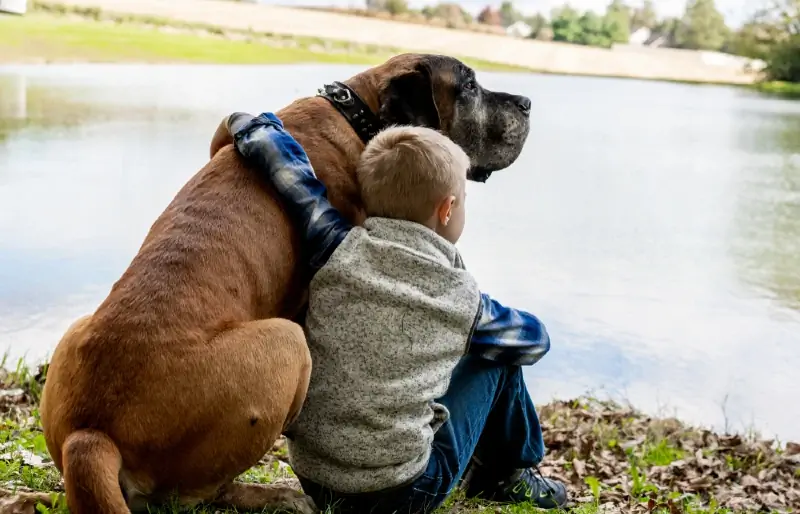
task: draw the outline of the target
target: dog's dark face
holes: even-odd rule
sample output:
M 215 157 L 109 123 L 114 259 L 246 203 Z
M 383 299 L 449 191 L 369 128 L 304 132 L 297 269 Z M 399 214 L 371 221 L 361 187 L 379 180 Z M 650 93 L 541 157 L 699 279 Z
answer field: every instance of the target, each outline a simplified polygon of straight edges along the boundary
M 493 172 L 508 167 L 518 158 L 528 135 L 531 102 L 527 97 L 501 92 L 490 91 L 480 86 L 473 70 L 455 58 L 434 55 L 404 54 L 391 59 L 380 67 L 387 69 L 381 76 L 387 77 L 380 86 L 380 118 L 386 124 L 408 124 L 438 129 L 462 147 L 472 161 L 468 175 L 469 180 L 485 182 Z

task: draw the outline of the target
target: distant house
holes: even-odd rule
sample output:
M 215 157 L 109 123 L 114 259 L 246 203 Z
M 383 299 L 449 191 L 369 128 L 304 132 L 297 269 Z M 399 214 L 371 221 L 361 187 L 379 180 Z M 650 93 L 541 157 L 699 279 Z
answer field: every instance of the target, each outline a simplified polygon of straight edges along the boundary
M 27 10 L 27 0 L 0 0 L 0 13 L 24 14 Z
M 650 39 L 652 34 L 651 30 L 645 27 L 642 27 L 635 31 L 630 35 L 629 44 L 633 45 L 642 46 L 646 45 Z
M 506 28 L 506 32 L 509 36 L 521 38 L 526 38 L 530 36 L 533 30 L 532 27 L 523 21 L 520 20 L 512 24 Z
M 630 37 L 628 44 L 632 46 L 657 47 L 667 46 L 668 40 L 667 36 L 654 32 L 646 27 L 642 27 L 633 32 Z

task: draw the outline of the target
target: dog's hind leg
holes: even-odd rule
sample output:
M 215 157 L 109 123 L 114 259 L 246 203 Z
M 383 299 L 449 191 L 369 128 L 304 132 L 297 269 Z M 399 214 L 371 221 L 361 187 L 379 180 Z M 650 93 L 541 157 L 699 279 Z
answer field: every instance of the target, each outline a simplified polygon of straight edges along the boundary
M 168 452 L 153 455 L 144 466 L 131 465 L 130 473 L 152 478 L 157 490 L 176 490 L 182 504 L 190 505 L 200 502 L 223 502 L 241 508 L 272 509 L 308 513 L 312 504 L 300 491 L 282 487 L 242 487 L 232 483 L 237 476 L 258 463 L 302 407 L 307 392 L 312 363 L 302 328 L 289 320 L 275 318 L 242 323 L 222 332 L 204 345 L 194 345 L 154 374 L 149 401 L 127 412 L 129 424 L 142 419 L 164 419 L 163 409 L 168 409 L 171 418 L 182 420 L 183 432 L 158 433 L 156 427 L 146 433 L 152 440 L 141 439 L 137 453 L 142 454 L 147 448 L 170 441 Z M 180 382 L 174 381 L 168 390 L 157 382 L 168 377 L 181 377 Z

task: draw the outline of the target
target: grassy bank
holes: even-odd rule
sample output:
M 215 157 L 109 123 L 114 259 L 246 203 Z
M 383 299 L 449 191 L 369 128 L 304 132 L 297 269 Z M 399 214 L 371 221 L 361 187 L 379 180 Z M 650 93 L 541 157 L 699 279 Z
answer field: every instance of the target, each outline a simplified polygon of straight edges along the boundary
M 752 436 L 722 435 L 687 426 L 674 419 L 653 419 L 627 407 L 589 399 L 552 403 L 541 408 L 548 454 L 541 468 L 545 475 L 559 478 L 569 484 L 574 503 L 567 512 L 577 514 L 604 512 L 714 514 L 733 512 L 796 512 L 800 507 L 800 445 L 791 443 L 784 446 Z M 54 512 L 66 514 L 61 479 L 47 452 L 36 407 L 45 377 L 44 367 L 33 372 L 20 365 L 13 373 L 0 370 L 0 513 L 5 505 L 28 506 L 15 512 L 26 514 Z M 258 465 L 240 476 L 239 480 L 258 483 L 297 483 L 287 463 L 284 442 L 279 440 Z M 503 506 L 463 500 L 456 492 L 439 514 L 460 514 L 490 512 L 516 514 L 537 512 L 528 505 Z M 56 504 L 53 508 L 35 507 L 31 492 L 47 492 Z M 214 508 L 199 507 L 190 511 L 200 514 L 228 514 Z M 180 511 L 174 505 L 153 509 L 154 514 L 172 514 Z
M 248 31 L 239 31 L 198 24 L 184 24 L 152 17 L 107 13 L 97 9 L 70 8 L 57 4 L 33 2 L 31 13 L 22 16 L 0 15 L 0 63 L 119 62 L 237 64 L 286 64 L 295 63 L 376 64 L 404 50 L 395 48 L 356 44 L 315 38 L 294 37 Z M 500 65 L 479 60 L 463 59 L 479 70 L 524 71 L 518 67 Z
M 794 83 L 773 81 L 759 83 L 754 85 L 755 89 L 762 92 L 771 94 L 800 99 L 800 83 Z

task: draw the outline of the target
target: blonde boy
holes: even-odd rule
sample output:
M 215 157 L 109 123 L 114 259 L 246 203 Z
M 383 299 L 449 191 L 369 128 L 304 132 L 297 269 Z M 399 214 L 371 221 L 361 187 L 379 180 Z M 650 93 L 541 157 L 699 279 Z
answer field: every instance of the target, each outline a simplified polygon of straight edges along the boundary
M 287 431 L 291 464 L 306 491 L 318 505 L 336 504 L 337 512 L 432 512 L 459 482 L 469 463 L 474 467 L 467 494 L 507 502 L 533 501 L 542 508 L 562 507 L 566 502 L 565 486 L 531 471 L 543 458 L 544 448 L 538 417 L 523 380 L 520 366 L 536 363 L 549 349 L 549 336 L 540 321 L 529 313 L 504 307 L 481 292 L 474 278 L 466 271 L 456 246 L 465 224 L 466 177 L 470 162 L 463 150 L 442 134 L 423 127 L 392 127 L 378 134 L 366 147 L 356 171 L 367 216 L 363 226 L 352 226 L 332 207 L 301 146 L 283 128 L 282 122 L 271 112 L 255 117 L 238 113 L 230 116 L 227 122 L 239 152 L 269 176 L 303 234 L 313 272 L 305 330 L 314 365 L 304 410 Z

